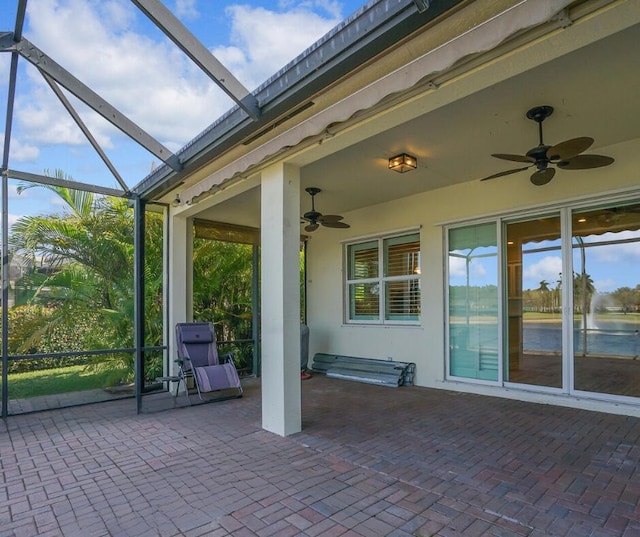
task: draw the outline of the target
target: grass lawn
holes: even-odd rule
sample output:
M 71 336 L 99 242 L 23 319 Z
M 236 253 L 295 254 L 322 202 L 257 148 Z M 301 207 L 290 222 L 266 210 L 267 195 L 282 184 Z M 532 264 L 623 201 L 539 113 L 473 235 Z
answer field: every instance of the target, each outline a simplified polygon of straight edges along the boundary
M 95 373 L 85 370 L 85 366 L 78 365 L 67 367 L 19 373 L 8 374 L 9 399 L 16 399 L 86 390 L 104 388 L 106 373 Z

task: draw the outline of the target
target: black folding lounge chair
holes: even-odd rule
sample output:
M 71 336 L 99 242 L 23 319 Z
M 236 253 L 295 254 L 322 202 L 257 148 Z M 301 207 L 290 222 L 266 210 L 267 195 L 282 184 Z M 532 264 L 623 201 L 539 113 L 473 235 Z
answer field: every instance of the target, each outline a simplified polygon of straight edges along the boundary
M 233 353 L 218 355 L 215 333 L 212 323 L 202 322 L 200 323 L 177 323 L 176 328 L 176 335 L 179 372 L 179 379 L 185 381 L 185 390 L 187 377 L 192 377 L 199 397 L 202 401 L 202 393 L 226 390 L 235 390 L 234 394 L 222 398 L 237 397 L 242 397 L 243 392 L 239 377 L 233 359 Z

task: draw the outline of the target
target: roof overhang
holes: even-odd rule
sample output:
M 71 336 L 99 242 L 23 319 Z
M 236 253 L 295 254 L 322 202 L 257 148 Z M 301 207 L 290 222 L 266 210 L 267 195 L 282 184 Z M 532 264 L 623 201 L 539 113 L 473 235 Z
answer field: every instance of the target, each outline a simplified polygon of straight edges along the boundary
M 639 86 L 640 58 L 630 53 L 640 34 L 640 13 L 637 0 L 568 2 L 520 1 L 487 16 L 486 6 L 493 3 L 481 0 L 458 11 L 423 33 L 430 40 L 443 29 L 467 28 L 392 69 L 299 121 L 286 131 L 264 137 L 262 144 L 243 149 L 232 161 L 213 160 L 206 175 L 190 180 L 174 192 L 180 194 L 181 206 L 174 208 L 176 214 L 254 226 L 259 225 L 260 197 L 260 170 L 278 160 L 301 167 L 301 187 L 316 186 L 323 188 L 323 205 L 340 214 L 357 209 L 430 190 L 478 179 L 502 169 L 490 153 L 526 151 L 537 139 L 535 126 L 523 116 L 530 107 L 546 103 L 556 106 L 556 112 L 547 125 L 550 142 L 587 134 L 597 139 L 593 150 L 616 157 L 616 173 L 622 173 L 640 139 L 637 123 L 633 121 L 640 109 L 633 95 Z M 386 158 L 405 150 L 419 157 L 418 169 L 400 177 L 387 171 Z M 410 56 L 422 34 L 389 54 Z M 369 67 L 374 71 L 388 60 L 386 56 Z M 301 210 L 309 200 L 301 197 Z
M 429 25 L 456 6 L 466 4 L 469 0 L 438 0 L 426 3 L 428 9 L 424 9 L 423 1 L 417 4 L 412 0 L 400 0 L 392 2 L 384 1 L 370 2 L 273 76 L 254 92 L 261 111 L 260 117 L 254 121 L 246 116 L 238 106 L 232 109 L 177 153 L 182 169 L 177 171 L 164 166 L 155 170 L 132 190 L 147 199 L 157 199 L 173 189 L 204 166 L 217 159 L 236 146 L 254 142 L 262 136 L 267 140 L 279 125 L 289 125 L 288 120 L 294 118 L 300 112 L 313 106 L 313 98 L 386 51 L 402 42 L 417 31 Z
M 566 10 L 573 0 L 522 0 L 497 15 L 475 24 L 471 28 L 357 91 L 334 103 L 307 119 L 299 122 L 283 133 L 266 140 L 259 146 L 195 184 L 180 191 L 180 204 L 188 204 L 198 200 L 219 188 L 226 182 L 241 175 L 246 175 L 258 166 L 282 155 L 284 151 L 291 153 L 306 145 L 321 143 L 324 138 L 332 136 L 339 130 L 346 128 L 354 121 L 361 122 L 366 114 L 379 114 L 380 110 L 392 108 L 395 100 L 411 98 L 408 92 L 419 90 L 423 92 L 436 90 L 440 82 L 435 79 L 444 76 L 454 68 L 458 70 L 463 62 L 495 50 L 501 44 L 534 28 L 544 28 L 543 32 L 551 32 L 568 23 Z M 470 60 L 467 69 L 472 69 L 476 66 Z M 490 61 L 485 57 L 481 61 Z

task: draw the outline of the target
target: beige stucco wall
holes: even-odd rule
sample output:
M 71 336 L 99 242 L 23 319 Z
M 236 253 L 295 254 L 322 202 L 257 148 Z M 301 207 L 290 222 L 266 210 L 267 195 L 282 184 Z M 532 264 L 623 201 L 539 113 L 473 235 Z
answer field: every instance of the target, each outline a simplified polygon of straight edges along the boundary
M 477 219 L 494 215 L 533 211 L 554 206 L 586 202 L 590 197 L 602 201 L 609 195 L 623 195 L 630 198 L 640 197 L 640 160 L 636 142 L 606 148 L 603 153 L 616 157 L 615 165 L 606 169 L 582 171 L 559 171 L 553 181 L 544 187 L 533 186 L 525 173 L 485 182 L 476 181 L 427 192 L 345 214 L 345 218 L 352 226 L 347 230 L 321 229 L 313 235 L 308 245 L 308 321 L 310 328 L 310 357 L 319 352 L 416 362 L 416 383 L 421 386 L 466 389 L 471 387 L 442 383 L 445 377 L 443 223 Z M 343 241 L 372 234 L 378 234 L 411 227 L 421 227 L 422 271 L 422 313 L 420 326 L 403 327 L 395 326 L 350 325 L 343 324 Z M 541 395 L 541 401 L 550 401 L 553 397 Z

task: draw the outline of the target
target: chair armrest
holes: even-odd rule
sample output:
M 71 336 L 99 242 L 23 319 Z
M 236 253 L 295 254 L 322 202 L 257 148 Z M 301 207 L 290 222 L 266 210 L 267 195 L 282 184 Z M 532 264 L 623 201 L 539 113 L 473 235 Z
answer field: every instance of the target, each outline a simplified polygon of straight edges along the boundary
M 234 363 L 234 353 L 232 352 L 227 352 L 219 355 L 219 359 L 220 363 L 225 363 L 229 362 Z

